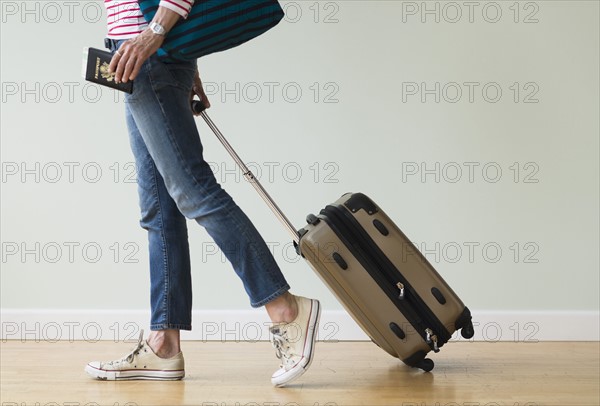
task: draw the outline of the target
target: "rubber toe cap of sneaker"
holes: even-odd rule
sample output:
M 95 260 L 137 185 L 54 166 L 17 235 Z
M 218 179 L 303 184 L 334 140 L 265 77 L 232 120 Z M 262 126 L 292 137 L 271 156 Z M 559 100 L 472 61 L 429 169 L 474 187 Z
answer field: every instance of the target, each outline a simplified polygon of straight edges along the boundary
M 103 364 L 99 361 L 92 361 L 87 364 L 84 369 L 85 372 L 92 376 L 97 377 L 97 375 L 101 370 L 101 364 Z
M 101 362 L 99 361 L 92 361 L 87 364 L 87 366 L 96 369 L 101 369 Z

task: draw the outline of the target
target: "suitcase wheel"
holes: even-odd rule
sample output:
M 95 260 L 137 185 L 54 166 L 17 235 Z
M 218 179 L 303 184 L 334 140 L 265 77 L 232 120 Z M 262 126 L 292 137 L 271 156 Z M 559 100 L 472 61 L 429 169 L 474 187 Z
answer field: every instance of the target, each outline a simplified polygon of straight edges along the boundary
M 461 329 L 461 334 L 463 338 L 468 339 L 472 338 L 474 335 L 474 327 L 471 321 L 468 324 Z
M 411 367 L 416 368 L 422 369 L 423 371 L 427 372 L 431 371 L 434 367 L 434 362 L 430 359 L 426 358 L 427 352 L 420 350 L 413 354 L 407 358 L 402 360 L 405 364 Z
M 421 369 L 426 372 L 430 372 L 434 367 L 434 361 L 430 359 L 426 358 L 425 358 L 416 365 L 416 367 Z

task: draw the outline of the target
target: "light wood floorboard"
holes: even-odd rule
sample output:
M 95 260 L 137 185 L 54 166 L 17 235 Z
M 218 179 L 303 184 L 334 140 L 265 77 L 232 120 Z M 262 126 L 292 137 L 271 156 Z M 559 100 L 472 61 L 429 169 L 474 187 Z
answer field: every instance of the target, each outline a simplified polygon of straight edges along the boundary
M 56 343 L 8 341 L 1 344 L 1 406 L 45 405 L 49 406 L 108 405 L 196 405 L 211 406 L 234 405 L 246 406 L 312 405 L 344 406 L 357 405 L 452 406 L 504 405 L 517 406 L 557 405 L 595 406 L 600 404 L 600 343 L 487 343 L 459 342 L 447 344 L 441 353 L 433 355 L 437 367 L 429 374 L 409 368 L 368 342 L 320 342 L 311 369 L 289 388 L 281 389 L 271 387 L 269 377 L 278 364 L 269 343 L 201 342 L 183 342 L 183 349 L 186 360 L 186 379 L 174 382 L 138 381 L 111 382 L 92 380 L 83 371 L 84 364 L 92 360 L 111 360 L 123 356 L 133 344 L 106 342 L 60 342 Z

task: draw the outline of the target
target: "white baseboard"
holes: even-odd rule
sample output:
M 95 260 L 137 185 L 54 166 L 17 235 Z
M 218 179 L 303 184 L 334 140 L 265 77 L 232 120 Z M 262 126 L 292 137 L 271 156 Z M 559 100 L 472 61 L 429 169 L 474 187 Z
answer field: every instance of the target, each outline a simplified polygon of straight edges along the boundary
M 148 330 L 149 313 L 145 311 L 87 310 L 45 310 L 1 309 L 1 340 L 44 341 L 48 342 L 81 340 L 90 341 L 108 340 L 119 341 L 136 340 L 141 328 Z M 539 341 L 599 341 L 600 312 L 596 311 L 473 311 L 475 330 L 474 341 L 534 342 Z M 181 333 L 184 340 L 216 341 L 263 341 L 269 339 L 268 319 L 264 310 L 213 310 L 215 311 L 193 311 L 193 330 Z M 364 333 L 344 310 L 322 312 L 318 339 L 328 341 L 369 340 Z M 457 332 L 452 341 L 465 341 Z

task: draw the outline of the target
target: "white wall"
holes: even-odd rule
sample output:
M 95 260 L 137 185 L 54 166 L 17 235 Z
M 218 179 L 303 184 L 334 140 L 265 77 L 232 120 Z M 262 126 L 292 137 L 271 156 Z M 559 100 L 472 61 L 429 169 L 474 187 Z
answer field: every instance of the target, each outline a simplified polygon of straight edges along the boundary
M 595 326 L 578 338 L 597 338 L 599 296 L 598 227 L 599 188 L 598 63 L 599 54 L 598 3 L 586 1 L 478 2 L 471 8 L 463 3 L 372 1 L 286 2 L 287 20 L 263 37 L 237 49 L 198 61 L 212 100 L 211 116 L 246 160 L 257 163 L 259 177 L 296 224 L 346 191 L 362 191 L 372 196 L 419 246 L 475 313 L 502 314 L 546 312 L 569 315 L 585 313 Z M 146 235 L 138 225 L 137 197 L 120 94 L 88 85 L 80 77 L 82 47 L 102 47 L 105 30 L 102 2 L 2 1 L 1 71 L 2 75 L 2 237 L 1 303 L 5 321 L 18 322 L 22 310 L 55 312 L 138 311 L 149 305 Z M 295 292 L 321 298 L 325 309 L 336 311 L 342 308 L 307 266 L 293 255 L 287 235 L 253 191 L 234 171 L 234 165 L 204 124 L 198 121 L 207 157 L 218 168 L 217 177 L 264 233 Z M 212 311 L 218 321 L 222 310 L 248 309 L 248 301 L 239 281 L 204 231 L 190 221 L 195 311 Z M 438 14 L 421 14 L 424 7 L 440 10 Z M 458 10 L 463 16 L 453 23 Z

